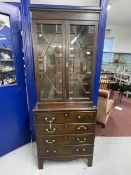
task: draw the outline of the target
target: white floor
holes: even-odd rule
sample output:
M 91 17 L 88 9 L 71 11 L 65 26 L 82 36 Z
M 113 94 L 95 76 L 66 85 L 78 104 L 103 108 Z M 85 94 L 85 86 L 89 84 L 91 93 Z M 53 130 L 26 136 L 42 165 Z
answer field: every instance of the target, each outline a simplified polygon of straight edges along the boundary
M 58 162 L 45 162 L 43 170 L 39 170 L 37 167 L 36 147 L 35 143 L 31 144 L 28 144 L 0 158 L 0 175 L 131 175 L 131 137 L 111 137 L 113 138 L 107 137 L 97 137 L 95 141 L 94 160 L 93 167 L 87 167 L 86 163 L 82 160 L 77 160 L 69 162 L 64 163 Z

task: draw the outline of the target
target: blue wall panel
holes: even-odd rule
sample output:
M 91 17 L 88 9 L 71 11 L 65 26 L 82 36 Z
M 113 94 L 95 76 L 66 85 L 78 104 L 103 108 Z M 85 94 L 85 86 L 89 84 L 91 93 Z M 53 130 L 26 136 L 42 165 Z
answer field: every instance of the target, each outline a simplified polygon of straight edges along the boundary
M 104 43 L 105 33 L 107 18 L 107 10 L 108 0 L 102 0 L 101 3 L 101 10 L 102 10 L 100 14 L 99 26 L 98 37 L 97 47 L 96 62 L 95 77 L 94 82 L 94 86 L 93 101 L 96 106 L 97 104 L 98 96 L 99 84 L 101 71 L 102 59 L 103 51 Z
M 34 116 L 32 111 L 35 106 L 36 100 L 36 95 L 35 78 L 34 61 L 33 51 L 32 42 L 32 37 L 31 32 L 32 34 L 31 27 L 31 22 L 29 6 L 29 1 L 21 0 L 22 5 L 21 8 L 22 22 L 23 40 L 24 58 L 25 63 L 26 77 L 27 90 L 28 98 L 28 103 L 30 118 L 30 126 L 32 137 L 32 141 L 35 140 L 35 136 L 34 121 Z
M 17 83 L 13 85 L 3 86 L 0 87 L 0 156 L 1 156 L 25 144 L 29 142 L 30 142 L 30 135 L 29 116 L 27 102 L 26 89 L 24 71 L 24 63 L 22 58 L 22 56 L 23 58 L 21 40 L 22 42 L 21 33 L 21 26 L 20 13 L 18 9 L 18 8 L 9 5 L 4 3 L 0 3 L 0 13 L 4 14 L 9 16 L 10 18 L 12 33 L 13 54 L 15 59 L 16 75 L 17 79 Z

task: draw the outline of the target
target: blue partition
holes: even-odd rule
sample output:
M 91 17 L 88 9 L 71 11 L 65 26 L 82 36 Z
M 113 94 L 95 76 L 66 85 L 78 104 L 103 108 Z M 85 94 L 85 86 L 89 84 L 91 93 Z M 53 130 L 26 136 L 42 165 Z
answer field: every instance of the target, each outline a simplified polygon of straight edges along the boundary
M 5 36 L 7 33 L 7 39 L 4 43 L 6 44 L 5 50 L 8 50 L 12 48 L 12 56 L 14 60 L 15 71 L 16 77 L 16 82 L 12 84 L 4 85 L 0 85 L 0 141 L 1 139 L 0 146 L 0 156 L 2 156 L 15 149 L 27 143 L 31 140 L 29 120 L 29 116 L 27 102 L 26 87 L 25 80 L 24 65 L 22 49 L 21 25 L 20 13 L 19 9 L 13 6 L 4 3 L 0 3 L 0 14 L 6 15 L 9 17 L 10 21 L 11 29 L 11 33 L 9 32 L 7 27 L 4 27 L 2 32 Z M 1 64 L 0 72 L 5 73 L 3 70 L 3 66 Z M 1 46 L 3 47 L 3 40 L 1 40 Z M 12 61 L 7 59 L 4 61 Z

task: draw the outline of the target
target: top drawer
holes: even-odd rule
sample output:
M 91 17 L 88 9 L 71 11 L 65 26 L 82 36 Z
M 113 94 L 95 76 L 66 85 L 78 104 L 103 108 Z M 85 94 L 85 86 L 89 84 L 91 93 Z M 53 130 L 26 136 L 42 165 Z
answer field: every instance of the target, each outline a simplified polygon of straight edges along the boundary
M 39 112 L 41 113 L 35 112 L 35 119 L 37 124 L 43 124 L 41 123 L 47 124 L 51 123 L 50 122 L 55 124 L 56 122 L 56 124 L 67 123 L 91 123 L 95 121 L 96 111 L 92 112 L 85 111 L 83 112 L 84 111 L 80 112 L 82 111 L 74 112 L 68 112 L 64 111 L 66 112 Z

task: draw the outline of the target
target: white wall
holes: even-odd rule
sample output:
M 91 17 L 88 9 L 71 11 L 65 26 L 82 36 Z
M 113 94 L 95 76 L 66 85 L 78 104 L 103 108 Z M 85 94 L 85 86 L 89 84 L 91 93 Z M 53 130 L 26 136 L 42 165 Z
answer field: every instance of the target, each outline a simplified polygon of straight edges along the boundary
M 30 3 L 39 4 L 45 4 L 60 5 L 69 5 L 78 6 L 76 5 L 80 6 L 78 5 L 83 6 L 99 6 L 99 4 L 100 0 L 69 0 L 71 1 L 67 0 L 29 0 L 32 2 Z M 0 0 L 0 2 L 20 2 L 20 0 Z
M 32 4 L 45 4 L 60 5 L 66 5 L 81 6 L 99 6 L 99 4 L 100 0 L 69 0 L 71 1 L 67 0 L 30 0 Z M 0 2 L 20 2 L 20 0 L 0 0 Z
M 20 0 L 0 0 L 0 2 L 20 2 Z
M 100 0 L 69 0 L 71 1 L 67 0 L 31 0 L 31 3 L 42 4 L 46 4 L 61 5 L 71 5 L 78 6 L 76 5 L 85 6 L 99 6 L 99 4 Z
M 131 53 L 131 26 L 124 26 L 112 25 L 108 25 L 107 28 L 108 29 L 112 30 L 110 32 L 106 32 L 106 37 L 113 37 L 115 38 L 114 51 L 115 52 Z

